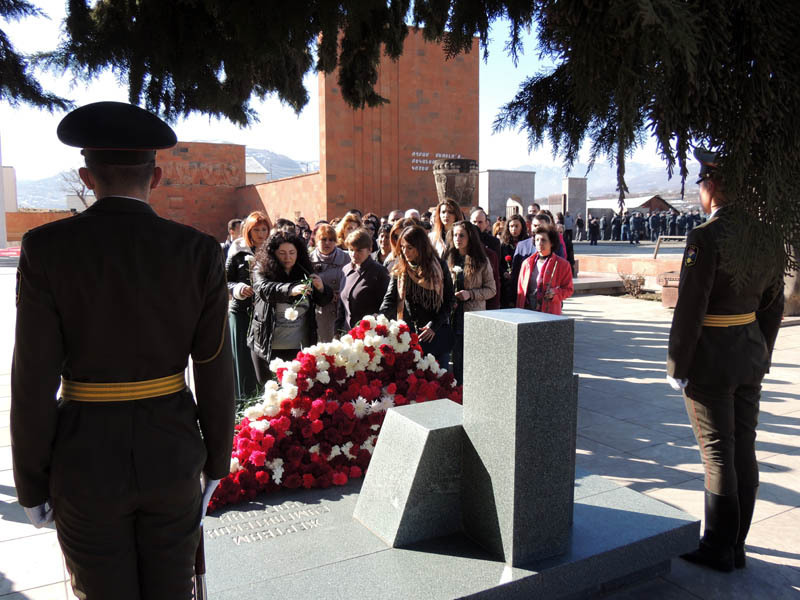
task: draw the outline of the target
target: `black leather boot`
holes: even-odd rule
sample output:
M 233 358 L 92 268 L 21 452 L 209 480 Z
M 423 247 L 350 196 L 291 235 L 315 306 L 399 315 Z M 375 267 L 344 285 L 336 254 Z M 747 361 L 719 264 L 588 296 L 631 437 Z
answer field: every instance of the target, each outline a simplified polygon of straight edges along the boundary
M 738 495 L 721 496 L 705 490 L 705 530 L 698 549 L 692 552 L 682 555 L 681 558 L 693 563 L 709 567 L 722 572 L 731 572 L 734 568 L 734 547 L 737 542 L 740 516 Z
M 751 488 L 739 488 L 738 493 L 740 517 L 738 534 L 734 552 L 734 564 L 736 569 L 745 568 L 746 564 L 746 560 L 745 547 L 744 543 L 751 524 L 757 494 L 758 486 Z

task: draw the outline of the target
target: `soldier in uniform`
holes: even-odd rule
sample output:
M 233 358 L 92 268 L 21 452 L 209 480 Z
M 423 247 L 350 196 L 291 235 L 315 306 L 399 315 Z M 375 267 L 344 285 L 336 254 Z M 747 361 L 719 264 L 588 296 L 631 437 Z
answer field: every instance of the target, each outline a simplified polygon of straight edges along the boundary
M 102 101 L 79 108 L 62 119 L 57 131 L 60 141 L 83 149 L 86 167 L 79 170 L 82 181 L 95 192 L 98 201 L 81 214 L 31 230 L 23 238 L 19 265 L 15 348 L 12 368 L 11 429 L 14 474 L 19 501 L 34 524 L 40 527 L 54 519 L 76 597 L 92 600 L 177 599 L 191 597 L 194 558 L 207 502 L 218 481 L 229 472 L 234 414 L 232 359 L 227 324 L 227 290 L 220 244 L 210 235 L 159 217 L 148 204 L 150 190 L 158 185 L 162 172 L 155 164 L 155 150 L 175 145 L 175 133 L 158 117 L 129 104 Z M 186 384 L 184 372 L 190 355 L 194 365 L 196 402 Z
M 783 311 L 783 284 L 780 274 L 770 274 L 760 270 L 749 273 L 744 289 L 734 288 L 732 274 L 722 269 L 720 241 L 732 225 L 732 208 L 725 205 L 725 185 L 718 172 L 717 155 L 697 148 L 695 155 L 702 165 L 698 182 L 703 210 L 712 215 L 705 224 L 690 231 L 680 274 L 679 295 L 670 333 L 666 376 L 673 389 L 682 390 L 688 415 L 700 449 L 705 472 L 705 530 L 697 550 L 683 556 L 687 560 L 722 571 L 745 567 L 744 542 L 750 526 L 756 498 L 759 474 L 754 450 L 762 378 L 768 370 Z

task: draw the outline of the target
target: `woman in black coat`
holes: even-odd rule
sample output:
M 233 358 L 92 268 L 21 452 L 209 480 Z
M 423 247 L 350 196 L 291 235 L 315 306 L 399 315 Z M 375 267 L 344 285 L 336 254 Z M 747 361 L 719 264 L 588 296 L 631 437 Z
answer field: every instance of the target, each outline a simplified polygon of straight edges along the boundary
M 501 249 L 499 259 L 501 286 L 501 308 L 514 308 L 516 304 L 516 283 L 512 277 L 513 258 L 518 242 L 529 238 L 526 222 L 521 215 L 513 214 L 506 220 L 500 237 Z
M 292 360 L 301 348 L 315 344 L 317 340 L 314 307 L 326 305 L 332 301 L 333 293 L 313 271 L 304 240 L 294 234 L 279 230 L 272 234 L 256 255 L 257 263 L 253 285 L 254 293 L 254 311 L 252 324 L 248 337 L 248 343 L 259 384 L 263 385 L 270 376 L 269 362 L 274 358 Z
M 413 332 L 418 333 L 423 353 L 432 353 L 443 369 L 448 367 L 454 339 L 450 323 L 450 315 L 455 300 L 453 284 L 447 265 L 437 256 L 425 230 L 414 224 L 403 229 L 396 245 L 397 259 L 391 271 L 392 276 L 379 311 L 388 318 L 405 320 Z

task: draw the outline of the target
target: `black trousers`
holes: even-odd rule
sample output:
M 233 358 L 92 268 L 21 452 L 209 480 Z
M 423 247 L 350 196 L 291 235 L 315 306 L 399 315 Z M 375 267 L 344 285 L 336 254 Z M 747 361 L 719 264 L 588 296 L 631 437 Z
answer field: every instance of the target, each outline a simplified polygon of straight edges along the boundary
M 739 489 L 756 488 L 759 480 L 755 449 L 756 430 L 758 418 L 761 385 L 757 384 L 718 387 L 697 385 L 690 381 L 683 393 L 687 412 L 700 449 L 705 471 L 705 489 L 722 496 L 736 495 Z
M 164 488 L 127 494 L 123 497 L 99 498 L 79 488 L 52 498 L 58 538 L 70 573 L 73 590 L 78 598 L 90 600 L 181 600 L 191 598 L 195 554 L 200 538 L 199 526 L 201 507 L 200 479 L 174 483 Z

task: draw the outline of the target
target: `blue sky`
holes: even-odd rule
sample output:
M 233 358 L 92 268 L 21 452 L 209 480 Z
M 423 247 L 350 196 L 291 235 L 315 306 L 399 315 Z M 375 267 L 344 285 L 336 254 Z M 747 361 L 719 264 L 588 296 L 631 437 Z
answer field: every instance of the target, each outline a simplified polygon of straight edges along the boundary
M 559 160 L 553 161 L 550 147 L 541 148 L 528 155 L 526 134 L 514 131 L 492 134 L 491 126 L 500 106 L 512 98 L 522 81 L 541 69 L 534 35 L 524 36 L 524 50 L 516 67 L 503 48 L 509 36 L 506 24 L 497 22 L 492 31 L 488 62 L 480 61 L 480 169 L 513 168 L 526 164 L 560 164 Z M 173 125 L 181 141 L 213 141 L 237 143 L 273 151 L 300 161 L 318 161 L 319 108 L 317 98 L 317 74 L 306 75 L 305 82 L 311 99 L 299 116 L 273 96 L 263 102 L 257 101 L 252 103 L 260 118 L 260 122 L 246 129 L 202 115 L 194 115 Z M 24 106 L 13 107 L 0 101 L 0 150 L 3 164 L 15 167 L 18 179 L 38 179 L 81 165 L 81 158 L 77 149 L 66 147 L 57 140 L 55 130 L 63 114 L 53 114 Z M 18 22 L 2 22 L 2 26 L 19 52 L 43 51 L 57 46 L 64 9 L 64 0 L 33 0 L 51 19 L 31 18 Z M 106 73 L 89 85 L 47 73 L 38 73 L 39 79 L 45 87 L 72 99 L 79 105 L 101 100 L 127 101 L 126 87 L 111 73 Z M 651 144 L 634 155 L 634 160 L 651 163 L 659 162 Z M 480 51 L 477 44 L 472 52 Z

